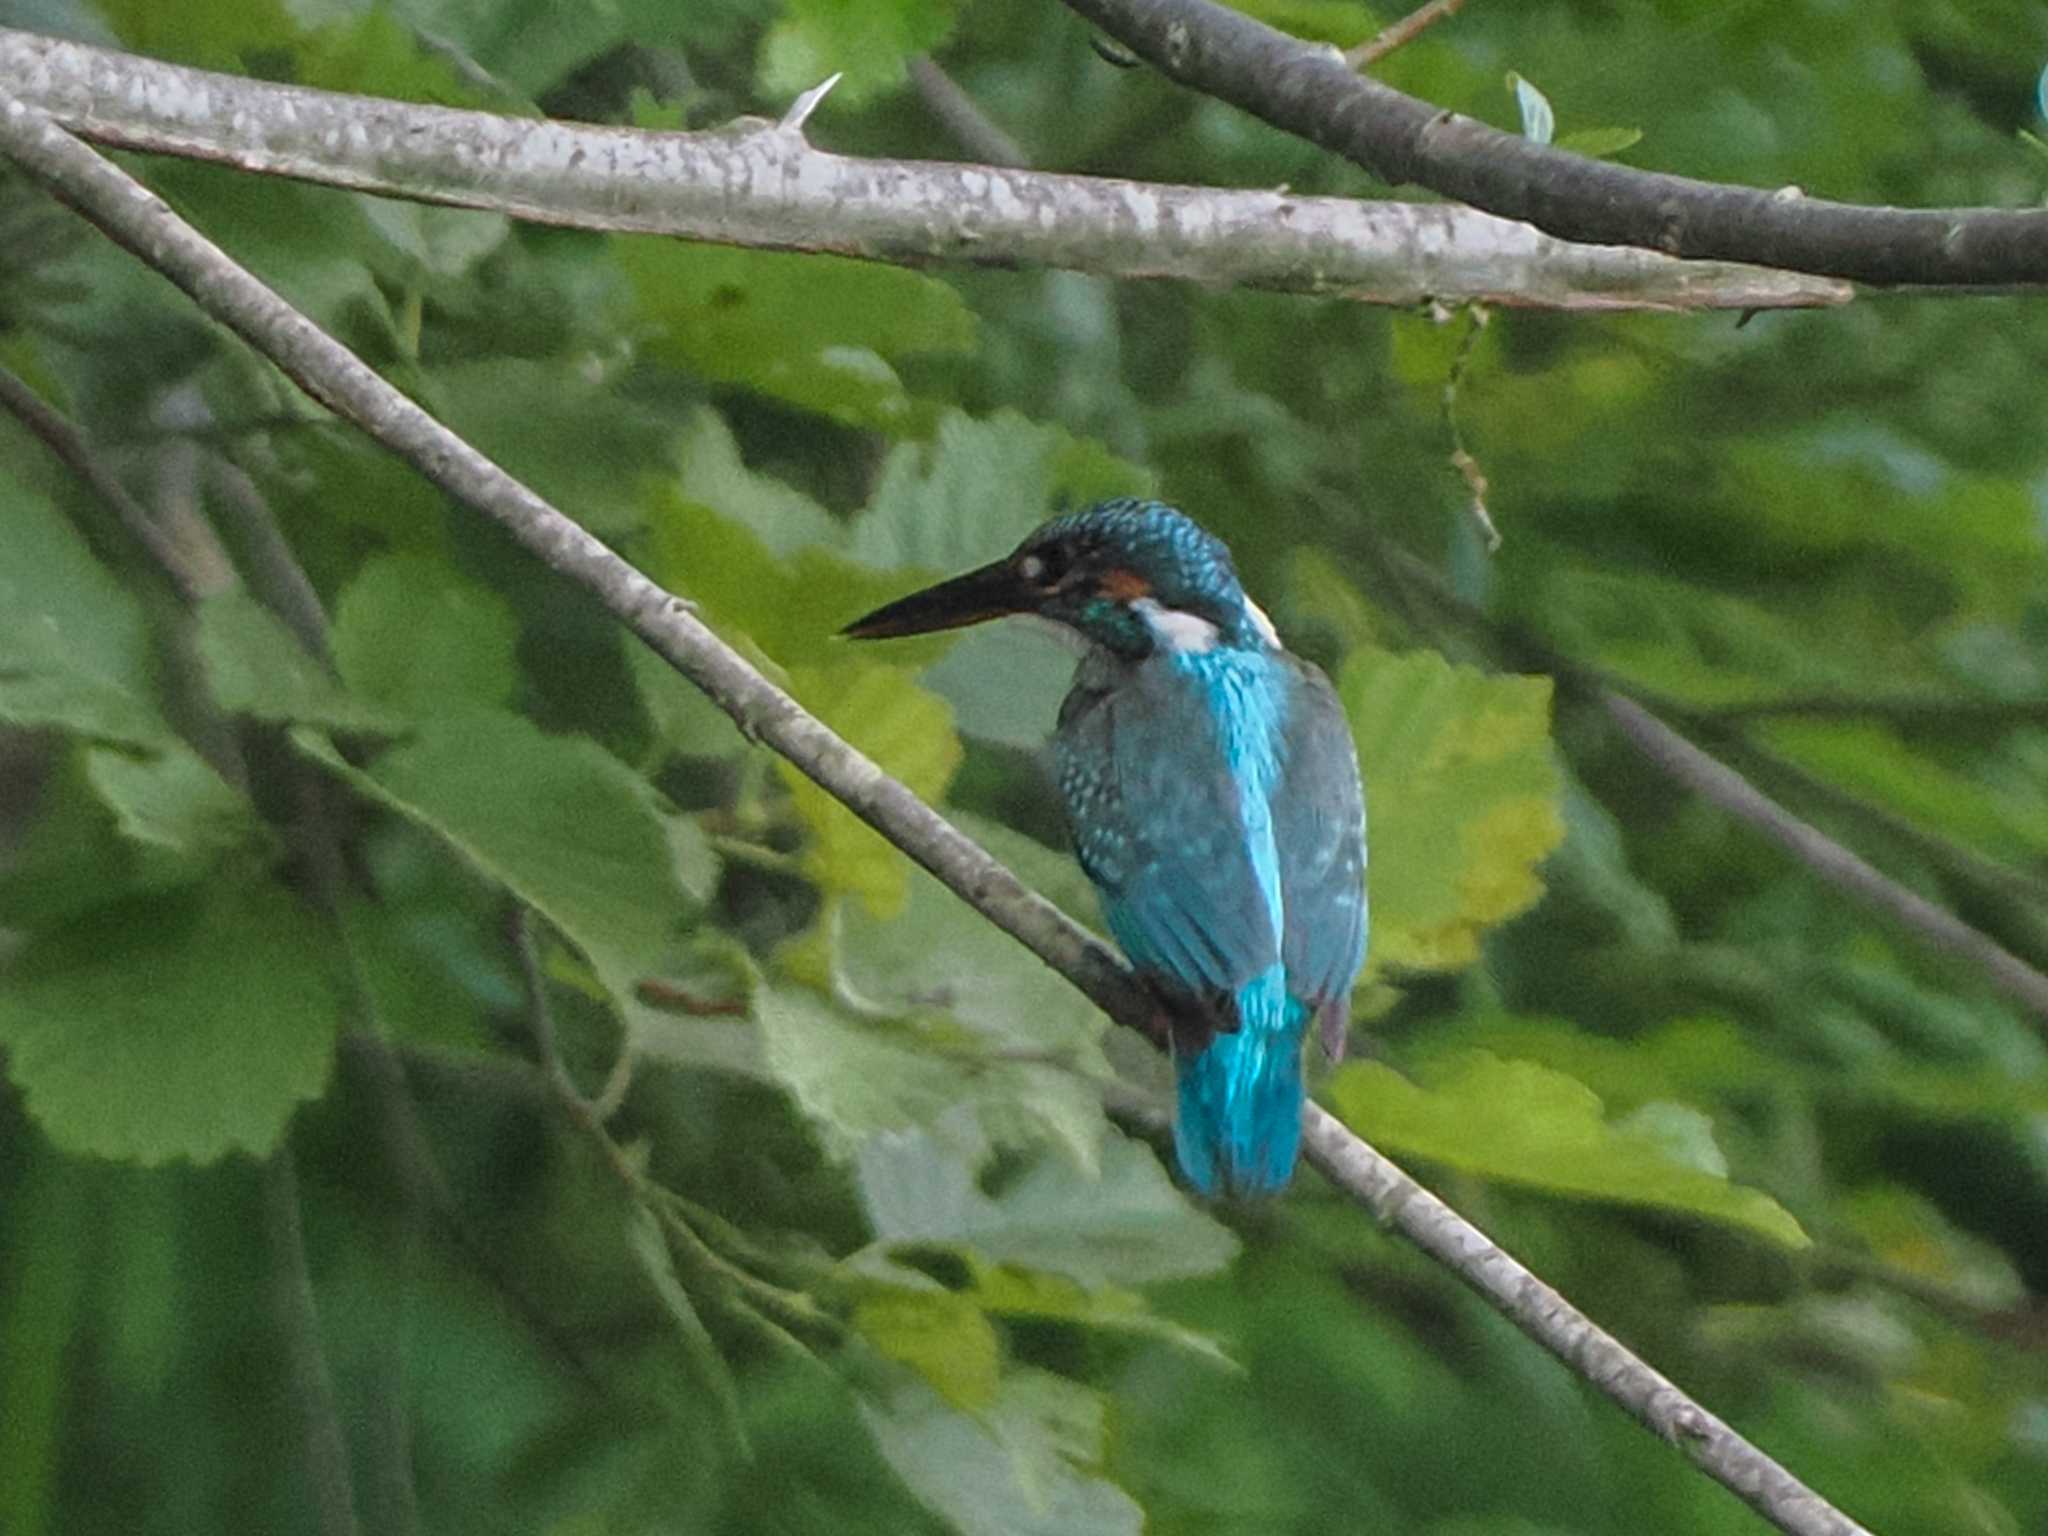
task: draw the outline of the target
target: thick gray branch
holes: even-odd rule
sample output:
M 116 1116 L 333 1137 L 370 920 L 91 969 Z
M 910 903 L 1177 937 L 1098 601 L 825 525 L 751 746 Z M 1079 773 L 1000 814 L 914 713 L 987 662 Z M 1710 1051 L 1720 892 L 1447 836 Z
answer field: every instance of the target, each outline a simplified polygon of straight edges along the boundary
M 1053 266 L 1113 277 L 1182 279 L 1410 306 L 1432 299 L 1593 310 L 1796 307 L 1848 302 L 1847 285 L 1760 269 L 1678 262 L 1649 252 L 1572 245 L 1469 209 L 1159 185 L 998 167 L 843 157 L 811 148 L 800 135 L 751 118 L 710 133 L 663 133 L 508 117 L 283 86 L 180 67 L 85 45 L 0 28 L 0 78 L 14 95 L 96 143 L 220 162 L 241 169 L 568 227 L 672 235 L 741 246 L 825 252 L 903 265 Z
M 211 317 L 232 328 L 315 398 L 411 463 L 448 494 L 492 518 L 552 569 L 589 590 L 651 647 L 722 706 L 749 735 L 771 746 L 1120 1021 L 1142 1030 L 1150 1023 L 1150 1000 L 1115 956 L 722 643 L 688 608 L 422 410 L 181 219 L 159 199 L 42 114 L 0 92 L 0 151 L 190 295 Z M 1650 1427 L 1684 1445 L 1695 1461 L 1791 1536 L 1857 1536 L 1861 1528 L 1684 1395 L 1337 1121 L 1312 1106 L 1306 1114 L 1309 1153 L 1331 1179 L 1460 1275 L 1529 1335 Z
M 1991 208 L 1899 209 L 1810 200 L 1793 188 L 1776 191 L 1702 181 L 1591 159 L 1511 135 L 1358 76 L 1335 48 L 1312 46 L 1212 0 L 1065 0 L 1071 9 L 1181 84 L 1219 98 L 1358 164 L 1391 186 L 1414 184 L 1504 217 L 1523 219 L 1565 240 L 1632 245 L 1681 257 L 1744 261 L 1872 283 L 1981 286 L 2048 284 L 2048 210 Z

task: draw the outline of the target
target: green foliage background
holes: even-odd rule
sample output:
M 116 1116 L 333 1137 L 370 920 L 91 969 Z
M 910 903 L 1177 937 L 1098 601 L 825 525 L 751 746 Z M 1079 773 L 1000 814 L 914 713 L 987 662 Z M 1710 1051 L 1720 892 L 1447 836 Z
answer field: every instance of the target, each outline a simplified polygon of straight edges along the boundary
M 1161 1066 L 492 532 L 303 402 L 167 288 L 13 180 L 0 185 L 0 358 L 73 416 L 132 483 L 202 513 L 226 508 L 229 466 L 272 505 L 331 617 L 329 665 L 241 586 L 182 614 L 106 517 L 11 420 L 0 420 L 0 1529 L 30 1534 L 320 1528 L 305 1452 L 306 1345 L 323 1346 L 364 1529 L 475 1531 L 1423 1532 L 1439 1536 L 1750 1532 L 1757 1519 L 1314 1177 L 1257 1209 L 1198 1209 L 1161 1165 Z M 1789 804 L 2038 965 L 2048 964 L 2048 604 L 2041 549 L 2048 447 L 2033 410 L 2048 324 L 2025 300 L 1870 298 L 1838 314 L 1494 319 L 1474 348 L 1458 409 L 1507 542 L 1489 557 L 1464 513 L 1437 406 L 1464 324 L 1326 302 L 1039 273 L 935 272 L 558 232 L 147 160 L 151 185 L 430 408 L 645 566 L 797 695 L 1084 920 L 1093 914 L 1035 762 L 1067 661 L 1011 629 L 856 650 L 831 633 L 869 605 L 1003 549 L 1059 502 L 1156 491 L 1223 533 L 1290 641 L 1337 677 L 1369 775 L 1374 936 L 1354 1063 L 1319 1082 L 1320 1097 L 1706 1403 L 1876 1530 L 1978 1536 L 2048 1524 L 2048 1383 L 2036 1296 L 2048 1279 L 2048 1070 L 2036 1021 L 1880 924 L 1635 757 L 1588 694 L 1603 678 L 1656 704 Z M 1058 7 L 935 0 L 544 4 L 537 0 L 0 0 L 0 17 L 192 63 L 374 94 L 672 126 L 713 126 L 845 69 L 813 137 L 850 154 L 958 154 L 904 80 L 907 57 L 930 48 L 1043 169 L 1378 196 L 1362 175 L 1231 111 L 1102 63 Z M 1440 104 L 1512 126 L 1511 69 L 1549 97 L 1561 132 L 1648 166 L 1871 203 L 2032 204 L 2048 170 L 2026 143 L 2048 17 L 2018 2 L 1542 4 L 1476 5 L 1386 61 L 1383 76 Z M 584 1092 L 623 1088 L 605 1143 L 552 1106 L 527 1027 L 508 899 L 527 906 L 565 1060 Z M 1389 18 L 1343 0 L 1258 4 L 1274 23 L 1349 45 Z M 301 1223 L 318 1333 L 298 1327 L 289 1216 Z M 314 824 L 343 844 L 323 901 Z M 1820 702 L 1784 718 L 1729 710 L 1784 696 Z M 199 749 L 239 741 L 246 779 Z

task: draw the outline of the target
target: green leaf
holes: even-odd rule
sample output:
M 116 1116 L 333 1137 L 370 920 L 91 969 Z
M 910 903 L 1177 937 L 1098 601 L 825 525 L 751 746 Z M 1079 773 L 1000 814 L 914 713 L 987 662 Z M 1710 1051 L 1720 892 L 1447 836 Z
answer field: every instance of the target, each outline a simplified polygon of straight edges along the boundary
M 1725 1100 L 1741 1096 L 1754 1082 L 1795 1070 L 1764 1052 L 1745 1033 L 1726 1020 L 1705 1016 L 1678 1018 L 1623 1041 L 1578 1028 L 1564 1020 L 1473 1013 L 1432 1030 L 1427 1051 L 1410 1059 L 1417 1071 L 1440 1072 L 1432 1063 L 1461 1059 L 1475 1050 L 1543 1066 L 1585 1085 L 1610 1106 L 1636 1107 L 1659 1100 Z
M 1554 914 L 1559 906 L 1593 915 L 1602 931 L 1614 933 L 1647 950 L 1677 942 L 1677 925 L 1667 900 L 1630 868 L 1620 826 L 1614 815 L 1566 770 L 1562 770 L 1565 786 L 1561 807 L 1567 835 L 1546 866 Z
M 745 749 L 747 743 L 730 716 L 660 656 L 636 640 L 626 636 L 626 663 L 661 756 L 676 752 L 687 756 L 726 757 Z
M 702 929 L 668 959 L 660 979 L 688 997 L 733 1005 L 733 1011 L 704 1014 L 633 997 L 622 1005 L 636 1056 L 665 1062 L 689 1070 L 713 1070 L 772 1083 L 778 1080 L 767 1059 L 763 1032 L 750 1015 L 760 984 L 759 972 L 740 940 L 718 930 Z
M 1145 1517 L 1136 1502 L 1097 1471 L 1104 1449 L 1104 1409 L 1098 1394 L 1045 1372 L 1030 1370 L 1006 1375 L 995 1401 L 975 1416 L 964 1415 L 922 1383 L 908 1383 L 883 1402 L 864 1402 L 861 1409 L 885 1458 L 920 1499 L 964 1536 L 1138 1536 Z
M 1116 457 L 1100 444 L 1006 410 L 981 420 L 956 410 L 943 416 L 931 441 L 900 443 L 891 450 L 868 506 L 855 521 L 847 548 L 854 559 L 874 567 L 952 573 L 1005 555 L 1062 501 L 1084 503 L 1117 496 L 1151 494 L 1155 479 L 1149 471 Z
M 650 786 L 589 739 L 548 736 L 522 717 L 479 710 L 423 726 L 416 738 L 388 750 L 367 769 L 352 767 L 314 732 L 295 731 L 294 744 L 360 789 L 439 834 L 481 870 L 541 914 L 586 955 L 604 985 L 616 997 L 630 996 L 637 981 L 653 973 L 687 908 L 665 824 Z
M 1181 1325 L 1153 1311 L 1139 1292 L 1108 1286 L 1084 1286 L 1064 1276 L 1012 1266 L 970 1262 L 973 1284 L 963 1295 L 984 1312 L 1012 1322 L 1066 1325 L 1098 1333 L 1163 1342 L 1227 1369 L 1236 1367 L 1216 1337 Z
M 117 829 L 133 842 L 174 856 L 197 876 L 228 852 L 266 839 L 267 831 L 249 800 L 189 749 L 175 745 L 144 759 L 105 749 L 90 751 L 86 761 L 86 778 L 116 816 Z
M 103 796 L 90 784 L 85 771 L 89 748 L 74 742 L 55 757 L 37 793 L 25 832 L 0 861 L 0 926 L 36 932 L 58 926 L 95 907 L 122 900 L 138 892 L 180 882 L 191 866 L 179 855 L 155 860 L 144 846 L 120 834 Z
M 1752 600 L 1637 571 L 1612 571 L 1572 563 L 1550 571 L 1528 594 L 1529 611 L 1542 613 L 1547 631 L 1576 655 L 1590 658 L 1644 686 L 1704 704 L 1751 699 L 1777 688 L 1842 686 L 1847 680 L 1836 659 L 1801 625 L 1780 616 Z
M 1372 37 L 1380 27 L 1372 8 L 1355 0 L 1242 0 L 1231 8 L 1254 17 L 1276 29 L 1308 41 L 1324 42 L 1348 49 Z
M 1450 970 L 1476 961 L 1480 932 L 1531 907 L 1543 892 L 1535 868 L 1564 837 L 1558 802 L 1561 785 L 1549 738 L 1550 679 L 1487 675 L 1428 651 L 1402 655 L 1365 650 L 1343 667 L 1340 689 L 1358 748 L 1367 793 L 1372 963 L 1375 969 Z
M 1292 639 L 1306 631 L 1320 631 L 1329 638 L 1331 651 L 1342 654 L 1385 643 L 1390 626 L 1329 554 L 1308 545 L 1294 550 L 1287 559 L 1284 605 L 1279 614 L 1284 630 Z
M 979 1305 L 965 1297 L 942 1289 L 917 1290 L 893 1288 L 872 1293 L 857 1304 L 852 1319 L 854 1328 L 882 1354 L 915 1370 L 949 1405 L 971 1414 L 989 1407 L 997 1396 L 1000 1374 L 1001 1346 L 995 1330 Z
M 1578 129 L 1557 137 L 1555 148 L 1591 158 L 1607 158 L 1632 147 L 1643 138 L 1643 131 L 1636 128 L 1614 127 Z
M 664 586 L 697 604 L 704 618 L 730 642 L 764 660 L 771 670 L 805 662 L 834 663 L 860 658 L 863 650 L 837 634 L 843 624 L 903 592 L 902 577 L 870 570 L 822 546 L 801 547 L 783 559 L 750 527 L 710 506 L 691 502 L 665 487 L 647 500 L 651 534 L 644 559 L 649 574 Z M 865 654 L 872 660 L 886 657 L 903 665 L 918 665 L 943 653 L 951 637 L 942 636 Z
M 790 692 L 812 712 L 928 803 L 941 799 L 963 753 L 946 702 L 916 684 L 903 669 L 848 656 L 827 666 L 799 668 L 790 672 Z M 908 858 L 784 758 L 776 765 L 810 834 L 802 859 L 803 872 L 829 893 L 857 896 L 872 915 L 885 918 L 901 910 L 908 896 Z
M 220 242 L 229 254 L 327 329 L 346 335 L 365 329 L 380 340 L 394 329 L 391 306 L 375 280 L 378 268 L 391 261 L 392 247 L 366 220 L 360 200 L 346 194 L 266 177 L 253 181 L 246 173 L 202 162 L 166 159 L 151 167 L 150 186 L 198 228 L 220 232 Z
M 1345 1120 L 1384 1151 L 1569 1198 L 1605 1201 L 1672 1212 L 1731 1226 L 1797 1249 L 1809 1243 L 1794 1217 L 1761 1191 L 1739 1187 L 1698 1167 L 1697 1127 L 1680 1127 L 1666 1115 L 1661 1123 L 1616 1126 L 1604 1120 L 1601 1100 L 1577 1080 L 1543 1067 L 1474 1050 L 1440 1062 L 1428 1086 L 1417 1085 L 1380 1063 L 1354 1063 L 1339 1070 L 1328 1082 L 1327 1094 Z M 1685 1161 L 1671 1155 L 1674 1136 L 1690 1148 Z
M 1875 1258 L 1988 1310 L 2023 1306 L 2027 1291 L 2010 1258 L 1999 1247 L 1954 1225 L 1934 1202 L 1915 1190 L 1895 1183 L 1869 1184 L 1841 1198 L 1837 1208 L 1846 1231 L 1854 1234 Z
M 351 693 L 406 717 L 430 719 L 454 707 L 509 704 L 517 686 L 517 621 L 500 597 L 464 579 L 448 561 L 420 555 L 386 555 L 367 564 L 343 593 L 336 610 L 331 639 L 336 668 Z
M 1107 1022 L 1079 992 L 926 872 L 911 867 L 908 902 L 897 915 L 881 921 L 855 907 L 844 914 L 839 933 L 839 964 L 844 981 L 857 995 L 906 1015 L 941 1007 L 964 1031 L 955 1048 L 966 1063 L 1005 1061 L 1005 1092 L 983 1101 L 983 1124 L 993 1139 L 1006 1146 L 1035 1147 L 1049 1139 L 1082 1168 L 1093 1169 L 1103 1132 L 1099 1082 L 1112 1074 L 1102 1048 Z M 960 815 L 955 823 L 1032 886 L 1089 922 L 1095 914 L 1094 893 L 1072 860 L 998 824 Z
M 209 1162 L 234 1149 L 262 1156 L 277 1144 L 296 1105 L 319 1095 L 326 1082 L 341 1016 L 338 953 L 331 939 L 289 892 L 267 881 L 240 885 L 214 884 L 101 908 L 54 932 L 33 939 L 0 978 L 0 1044 L 32 1114 L 56 1144 L 72 1152 L 155 1164 L 174 1159 Z
M 18 725 L 55 725 L 97 737 L 142 746 L 164 745 L 174 739 L 155 702 L 155 672 L 149 637 L 140 606 L 94 558 L 76 529 L 41 495 L 0 468 L 0 543 L 7 553 L 0 561 L 0 722 Z
M 593 377 L 589 368 L 561 359 L 496 358 L 437 366 L 426 374 L 432 401 L 448 425 L 524 483 L 591 530 L 611 535 L 637 527 L 643 515 L 643 480 L 665 470 L 674 440 L 674 423 L 662 413 L 625 397 L 609 379 Z
M 402 202 L 364 194 L 359 201 L 366 222 L 405 258 L 415 271 L 417 281 L 461 278 L 509 237 L 512 223 L 502 214 Z
M 311 722 L 343 730 L 387 734 L 399 728 L 397 717 L 345 692 L 269 610 L 245 591 L 238 589 L 205 599 L 200 609 L 197 648 L 218 704 L 229 712 L 277 722 Z
M 859 1018 L 807 987 L 763 984 L 753 1001 L 768 1068 L 815 1126 L 829 1153 L 850 1158 L 877 1133 L 924 1124 L 980 1094 L 999 1092 L 1008 1069 L 975 1072 L 972 1062 L 934 1048 L 939 1042 L 903 1023 Z M 958 1035 L 943 1043 L 960 1046 Z
M 790 99 L 836 73 L 845 75 L 827 103 L 852 106 L 883 90 L 904 83 L 909 57 L 936 48 L 953 28 L 956 0 L 789 0 L 782 19 L 769 31 L 761 50 L 759 68 L 760 89 L 771 98 Z
M 430 50 L 414 29 L 403 22 L 391 7 L 381 5 L 309 30 L 295 52 L 295 83 L 314 88 L 438 105 L 463 107 L 489 105 L 480 91 L 460 77 L 447 53 Z M 384 200 L 384 207 L 452 212 Z
M 1785 720 L 1764 723 L 1763 739 L 1795 763 L 1851 791 L 1870 798 L 1931 831 L 1955 837 L 1994 857 L 2011 858 L 2016 852 L 2048 850 L 2048 801 L 2030 775 L 1999 790 L 1947 766 L 1931 753 L 1908 747 L 1893 727 L 1875 722 Z
M 285 47 L 297 39 L 298 30 L 281 0 L 201 0 L 167 7 L 150 0 L 98 0 L 95 9 L 115 30 L 126 48 L 153 57 L 210 68 L 239 71 L 248 52 Z
M 634 286 L 644 316 L 656 329 L 646 344 L 649 352 L 718 382 L 736 384 L 853 425 L 901 430 L 912 425 L 912 401 L 890 363 L 907 355 L 968 350 L 976 335 L 971 312 L 947 283 L 909 271 L 841 258 L 637 239 L 616 246 L 619 261 Z
M 684 498 L 743 526 L 776 558 L 787 559 L 812 546 L 836 547 L 842 539 L 842 525 L 823 506 L 776 477 L 747 468 L 731 429 L 717 411 L 704 406 L 690 415 L 677 450 L 681 468 L 674 484 Z
M 1229 1263 L 1238 1245 L 1230 1232 L 1179 1194 L 1150 1150 L 1113 1132 L 1105 1133 L 1098 1173 L 1078 1168 L 1068 1159 L 1042 1156 L 996 1195 L 985 1194 L 975 1180 L 988 1149 L 977 1132 L 954 1117 L 940 1130 L 922 1129 L 875 1137 L 860 1149 L 857 1171 L 872 1230 L 880 1243 L 961 1244 L 992 1260 L 1059 1274 L 1085 1286 L 1133 1286 L 1209 1273 Z

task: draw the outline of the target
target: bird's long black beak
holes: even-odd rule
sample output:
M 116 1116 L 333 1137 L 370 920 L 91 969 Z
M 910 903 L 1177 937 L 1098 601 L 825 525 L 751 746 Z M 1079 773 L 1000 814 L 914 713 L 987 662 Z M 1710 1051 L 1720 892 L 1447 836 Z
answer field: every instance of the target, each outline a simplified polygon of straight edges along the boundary
M 847 625 L 840 633 L 854 639 L 872 639 L 898 637 L 963 627 L 1028 610 L 1031 598 L 1010 560 L 1001 560 L 916 592 L 882 607 Z

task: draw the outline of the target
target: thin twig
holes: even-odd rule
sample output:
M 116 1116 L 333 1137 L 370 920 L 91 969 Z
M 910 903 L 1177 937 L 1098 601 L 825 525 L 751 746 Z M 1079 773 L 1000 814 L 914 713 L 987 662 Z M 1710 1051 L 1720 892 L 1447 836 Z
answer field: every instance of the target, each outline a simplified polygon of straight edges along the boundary
M 1947 874 L 1992 895 L 2029 904 L 2048 913 L 2048 878 L 2003 863 L 1926 829 L 1909 818 L 1846 789 L 1738 731 L 1730 736 L 1733 750 L 1753 772 L 1773 780 L 1781 787 L 1853 818 L 1907 848 Z
M 2048 1019 L 2048 978 L 1967 923 L 1889 878 L 1851 851 L 1763 795 L 1737 773 L 1699 749 L 1631 699 L 1607 689 L 1598 700 L 1626 737 L 1666 774 L 1765 834 L 1827 881 L 1889 917 L 1936 950 L 1968 963 L 2039 1018 Z
M 219 454 L 208 454 L 203 473 L 215 495 L 214 502 L 231 526 L 243 560 L 249 566 L 251 587 L 295 635 L 310 655 L 325 662 L 328 658 L 327 617 L 320 596 L 285 539 L 265 498 L 244 468 Z
M 1441 415 L 1451 446 L 1449 464 L 1464 482 L 1469 496 L 1468 510 L 1488 553 L 1497 552 L 1503 540 L 1487 506 L 1488 480 L 1475 457 L 1468 451 L 1462 431 L 1459 413 L 1460 392 L 1478 341 L 1488 325 L 1489 312 L 1483 304 L 1466 305 L 1467 325 L 1454 354 L 1441 391 Z
M 182 599 L 191 604 L 233 585 L 234 576 L 225 556 L 218 551 L 190 551 L 183 549 L 109 469 L 70 421 L 43 400 L 21 377 L 0 365 L 0 406 L 16 417 L 35 436 L 112 511 L 124 529 L 165 574 Z
M 1582 310 L 1767 308 L 1847 303 L 1848 285 L 1747 267 L 1687 265 L 1656 254 L 1573 245 L 1464 208 L 1164 185 L 970 165 L 825 154 L 771 123 L 744 120 L 710 132 L 669 133 L 516 118 L 305 89 L 195 70 L 58 39 L 0 29 L 0 79 L 11 93 L 95 142 L 228 164 L 246 170 L 567 227 L 671 235 L 740 246 L 827 252 L 902 265 L 1048 266 L 1123 278 L 1191 280 L 1218 287 L 1249 286 L 1413 307 L 1431 297 Z
M 274 1313 L 287 1349 L 292 1398 L 302 1424 L 306 1480 L 317 1513 L 320 1536 L 356 1536 L 358 1529 L 347 1449 L 332 1378 L 327 1365 L 304 1245 L 296 1171 L 288 1144 L 278 1146 L 263 1166 L 262 1201 L 271 1265 Z
M 915 55 L 909 62 L 910 78 L 923 104 L 975 159 L 990 164 L 1019 169 L 1029 167 L 1031 161 L 1017 141 L 992 120 L 942 66 L 926 54 Z
M 598 1103 L 580 1095 L 564 1064 L 525 905 L 515 903 L 508 913 L 507 931 L 521 974 L 529 1031 L 556 1104 L 593 1147 L 626 1192 L 658 1226 L 680 1285 L 716 1305 L 720 1315 L 744 1328 L 780 1358 L 818 1363 L 798 1334 L 806 1331 L 835 1342 L 844 1334 L 841 1325 L 821 1311 L 804 1292 L 786 1289 L 714 1249 L 693 1224 L 689 1202 L 652 1180 L 607 1132 Z M 686 1307 L 687 1316 L 678 1317 L 681 1341 L 706 1389 L 714 1395 L 735 1445 L 747 1455 L 748 1441 L 727 1364 L 702 1322 Z
M 1707 797 L 1756 824 L 1823 878 L 1835 882 L 1901 923 L 1909 933 L 1943 953 L 1972 961 L 2001 989 L 2048 1019 L 2048 978 L 1986 935 L 1906 888 L 1754 788 L 1742 776 L 1691 744 L 1623 690 L 1609 674 L 1564 656 L 1539 640 L 1517 634 L 1513 643 L 1534 654 L 1537 664 L 1614 715 L 1639 750 L 1670 777 L 1704 794 L 1709 783 L 1728 798 Z M 1456 595 L 1433 572 L 1405 551 L 1389 545 L 1377 552 L 1399 579 L 1463 624 L 1499 638 L 1503 626 Z M 1685 706 L 1670 703 L 1668 711 L 1678 718 L 1690 718 Z
M 530 919 L 524 904 L 515 902 L 508 911 L 505 927 L 519 967 L 526 1004 L 526 1017 L 538 1060 L 557 1099 L 577 1122 L 602 1130 L 602 1124 L 570 1076 L 561 1057 L 552 1010 L 547 998 L 546 981 L 531 931 Z
M 1481 1238 L 1439 1200 L 1361 1143 L 1339 1120 L 1311 1103 L 1304 1128 L 1304 1149 L 1318 1168 L 1453 1271 L 1584 1378 L 1602 1390 L 1783 1531 L 1798 1536 L 1870 1536 L 1861 1527 L 1798 1480 L 1571 1306 L 1559 1293 L 1502 1250 Z
M 1861 718 L 1881 719 L 1904 728 L 1946 731 L 1953 729 L 1998 730 L 2048 722 L 2048 699 L 2033 698 L 2012 700 L 1948 697 L 1925 694 L 1871 695 L 1832 692 L 1790 695 L 1699 707 L 1693 712 L 1698 719 L 1737 723 L 1782 717 Z
M 1464 6 L 1466 0 L 1428 0 L 1425 4 L 1345 53 L 1345 63 L 1354 70 L 1364 70 L 1409 42 L 1433 24 L 1454 14 Z

